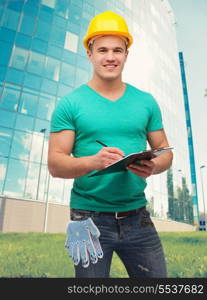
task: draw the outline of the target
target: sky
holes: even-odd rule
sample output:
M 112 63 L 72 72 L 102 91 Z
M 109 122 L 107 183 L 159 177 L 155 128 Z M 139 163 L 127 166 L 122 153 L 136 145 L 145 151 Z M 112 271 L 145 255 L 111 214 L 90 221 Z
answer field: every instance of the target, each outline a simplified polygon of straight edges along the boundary
M 168 0 L 173 10 L 176 22 L 176 29 L 178 46 L 178 50 L 183 52 L 184 59 L 189 102 L 193 137 L 196 171 L 196 175 L 198 190 L 199 206 L 199 210 L 203 210 L 203 205 L 202 186 L 203 186 L 205 207 L 207 209 L 207 0 Z M 203 185 L 201 185 L 201 177 L 203 180 Z M 200 168 L 204 164 L 205 168 Z

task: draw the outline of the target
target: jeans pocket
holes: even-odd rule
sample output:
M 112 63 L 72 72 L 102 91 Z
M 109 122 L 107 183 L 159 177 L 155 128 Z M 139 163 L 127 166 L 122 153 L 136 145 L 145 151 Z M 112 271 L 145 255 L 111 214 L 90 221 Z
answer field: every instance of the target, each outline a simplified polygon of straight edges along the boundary
M 145 209 L 141 212 L 140 221 L 140 226 L 143 227 L 154 227 L 154 223 L 152 221 L 150 217 L 150 213 Z

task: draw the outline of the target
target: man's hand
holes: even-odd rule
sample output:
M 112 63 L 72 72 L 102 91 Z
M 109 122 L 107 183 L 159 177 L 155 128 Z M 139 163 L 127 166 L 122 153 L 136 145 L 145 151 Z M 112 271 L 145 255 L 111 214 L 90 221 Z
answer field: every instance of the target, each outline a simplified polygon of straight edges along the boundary
M 96 154 L 91 156 L 90 159 L 90 164 L 94 170 L 100 170 L 123 158 L 124 156 L 124 152 L 121 150 L 117 148 L 113 147 L 104 147 Z
M 139 164 L 130 164 L 127 168 L 127 169 L 138 176 L 143 177 L 141 178 L 146 178 L 152 175 L 154 170 L 155 170 L 155 163 L 151 160 L 141 160 Z
M 68 223 L 67 230 L 67 236 L 65 244 L 65 248 L 69 249 L 69 255 L 73 260 L 75 265 L 78 265 L 81 260 L 83 267 L 88 267 L 91 261 L 93 264 L 97 263 L 98 259 L 103 257 L 103 252 L 99 240 L 100 233 L 98 229 L 90 217 L 89 219 L 78 221 L 72 221 Z

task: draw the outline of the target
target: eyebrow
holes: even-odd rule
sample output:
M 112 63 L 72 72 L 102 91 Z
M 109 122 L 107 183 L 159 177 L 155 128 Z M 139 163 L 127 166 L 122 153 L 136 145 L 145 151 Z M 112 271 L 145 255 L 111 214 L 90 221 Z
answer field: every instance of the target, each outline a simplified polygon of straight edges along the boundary
M 103 46 L 101 47 L 100 47 L 96 50 L 107 50 L 108 48 Z M 116 47 L 112 49 L 115 50 L 123 50 L 123 51 L 125 50 L 121 47 Z

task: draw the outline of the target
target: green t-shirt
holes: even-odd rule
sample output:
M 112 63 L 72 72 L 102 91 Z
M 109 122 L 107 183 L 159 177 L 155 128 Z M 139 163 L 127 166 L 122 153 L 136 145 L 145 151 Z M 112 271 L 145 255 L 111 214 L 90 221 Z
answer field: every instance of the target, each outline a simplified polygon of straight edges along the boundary
M 51 124 L 51 132 L 57 132 L 63 130 L 75 130 L 75 141 L 72 153 L 74 157 L 80 157 L 94 155 L 103 147 L 95 141 L 99 140 L 111 147 L 116 147 L 124 151 L 125 155 L 135 152 L 146 150 L 147 138 L 147 132 L 163 129 L 160 109 L 156 101 L 151 94 L 142 91 L 128 84 L 122 97 L 115 101 L 112 101 L 102 96 L 86 84 L 83 84 L 72 92 L 61 99 L 53 113 Z M 98 211 L 118 212 L 130 210 L 144 206 L 147 202 L 144 191 L 146 186 L 146 180 L 138 176 L 127 170 L 122 172 L 103 175 L 101 176 L 88 177 L 88 174 L 74 179 L 73 187 L 71 191 L 70 207 L 78 209 Z

